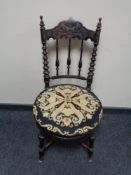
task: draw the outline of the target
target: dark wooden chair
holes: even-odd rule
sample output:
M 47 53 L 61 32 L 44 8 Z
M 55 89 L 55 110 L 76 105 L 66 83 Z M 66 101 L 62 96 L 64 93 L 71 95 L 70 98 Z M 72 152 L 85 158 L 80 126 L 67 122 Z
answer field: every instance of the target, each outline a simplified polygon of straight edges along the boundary
M 43 21 L 43 17 L 41 15 L 40 20 L 40 26 L 41 38 L 43 54 L 43 72 L 44 76 L 45 88 L 37 97 L 33 106 L 33 114 L 36 120 L 36 123 L 40 131 L 39 136 L 39 160 L 41 161 L 45 151 L 52 143 L 56 142 L 73 144 L 76 143 L 81 144 L 87 150 L 90 162 L 93 154 L 94 143 L 95 137 L 95 132 L 100 122 L 102 115 L 102 105 L 100 101 L 96 95 L 91 91 L 91 87 L 93 79 L 97 48 L 99 41 L 101 29 L 101 19 L 100 17 L 95 31 L 90 30 L 83 26 L 80 22 L 72 20 L 68 20 L 60 22 L 57 26 L 51 29 L 46 29 Z M 70 54 L 72 41 L 73 39 L 77 39 L 81 42 L 80 51 L 80 58 L 78 62 L 78 75 L 70 75 L 71 58 Z M 93 49 L 87 77 L 81 76 L 82 63 L 83 45 L 89 38 L 93 43 Z M 59 58 L 59 41 L 64 38 L 69 42 L 68 48 L 67 69 L 67 75 L 59 75 L 59 69 L 60 65 Z M 56 76 L 50 76 L 49 71 L 48 57 L 47 48 L 47 41 L 51 38 L 56 40 L 56 59 L 55 63 L 56 69 Z M 61 84 L 53 86 L 50 86 L 50 80 L 60 79 L 63 78 L 68 78 L 79 79 L 87 82 L 87 87 L 82 87 L 77 85 L 71 84 Z

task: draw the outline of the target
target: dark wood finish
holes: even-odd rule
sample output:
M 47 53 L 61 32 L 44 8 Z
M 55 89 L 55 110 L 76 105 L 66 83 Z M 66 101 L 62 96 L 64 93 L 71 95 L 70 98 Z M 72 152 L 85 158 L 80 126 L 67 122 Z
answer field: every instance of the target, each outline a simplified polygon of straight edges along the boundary
M 43 54 L 43 61 L 44 67 L 43 65 L 44 72 L 43 70 L 44 77 L 45 87 L 48 88 L 50 79 L 65 78 L 77 78 L 73 76 L 70 76 L 71 56 L 70 57 L 71 51 L 71 40 L 75 38 L 81 40 L 80 55 L 80 59 L 78 65 L 78 74 L 77 79 L 85 80 L 86 78 L 87 82 L 87 88 L 90 89 L 91 89 L 91 85 L 93 81 L 94 72 L 95 68 L 95 64 L 97 52 L 97 48 L 99 41 L 101 29 L 101 19 L 100 17 L 95 31 L 90 30 L 83 26 L 82 23 L 78 22 L 79 21 L 69 20 L 60 22 L 57 26 L 51 29 L 45 29 L 45 26 L 43 21 L 43 17 L 42 16 L 40 17 L 41 21 L 40 23 L 41 39 L 42 43 L 43 47 L 42 46 Z M 89 39 L 93 42 L 94 45 L 92 53 L 91 60 L 88 73 L 88 76 L 84 78 L 81 76 L 82 62 L 83 46 L 84 40 L 86 40 Z M 67 75 L 63 76 L 59 75 L 59 69 L 60 65 L 59 60 L 59 44 L 58 40 L 63 38 L 67 38 L 69 39 L 68 48 L 67 68 Z M 49 72 L 48 59 L 48 55 L 46 46 L 46 42 L 51 38 L 52 38 L 56 40 L 56 60 L 55 64 L 56 68 L 56 76 L 52 76 L 52 78 L 50 78 Z
M 56 76 L 60 75 L 59 74 L 59 64 L 58 51 L 58 38 L 56 41 Z
M 41 135 L 37 138 L 39 138 L 39 144 L 40 142 L 39 147 L 39 161 L 42 162 L 42 158 L 43 158 L 45 152 L 53 142 L 53 140 L 48 140 L 48 137 L 44 137 Z
M 43 158 L 45 152 L 53 142 L 53 139 L 49 136 L 45 135 L 45 133 L 43 133 L 43 127 L 42 129 L 38 123 L 36 123 L 37 128 L 38 126 L 39 132 L 38 136 L 39 142 L 39 161 L 42 162 L 42 158 Z
M 100 34 L 101 30 L 101 18 L 99 18 L 99 21 L 96 28 L 95 37 L 94 46 L 91 59 L 89 70 L 87 80 L 87 88 L 90 89 L 91 89 L 91 85 L 93 81 L 94 72 L 95 68 L 95 64 L 97 52 L 97 48 L 99 41 Z
M 53 76 L 49 78 L 51 79 L 55 79 L 66 78 L 73 78 L 83 80 L 88 80 L 86 78 L 82 76 L 72 75 L 61 75 L 57 76 Z
M 45 26 L 43 21 L 43 17 L 41 15 L 40 20 L 41 20 L 40 23 L 40 28 L 41 36 L 42 46 L 43 44 L 42 48 L 43 52 L 42 51 L 43 57 L 43 72 L 44 76 L 45 88 L 48 88 L 49 86 L 49 78 L 50 80 L 49 75 L 49 71 L 48 60 L 46 44 L 45 35 L 44 37 Z
M 94 69 L 95 65 L 96 57 L 97 48 L 97 44 L 94 44 L 94 46 L 91 59 L 89 70 L 87 80 L 87 88 L 90 89 L 91 89 L 91 85 L 93 80 L 94 73 L 95 67 Z
M 51 29 L 45 29 L 45 26 L 43 21 L 43 17 L 41 15 L 40 20 L 41 20 L 40 24 L 41 38 L 43 54 L 43 65 L 44 63 L 43 69 L 45 88 L 48 88 L 49 86 L 50 79 L 69 78 L 73 78 L 87 81 L 87 87 L 90 91 L 91 89 L 91 85 L 93 81 L 93 77 L 94 75 L 97 47 L 99 43 L 100 34 L 101 30 L 101 18 L 100 18 L 96 28 L 96 31 L 90 30 L 83 26 L 82 23 L 78 22 L 79 21 L 69 20 L 60 22 L 57 26 Z M 40 131 L 39 138 L 39 159 L 41 160 L 42 156 L 43 156 L 46 149 L 50 146 L 52 142 L 57 141 L 63 142 L 66 143 L 79 143 L 88 150 L 89 159 L 90 161 L 93 154 L 94 140 L 94 134 L 96 129 L 90 132 L 90 130 L 87 135 L 78 136 L 74 137 L 58 136 L 48 131 L 41 127 L 37 124 Z M 84 42 L 89 39 L 92 41 L 94 45 L 91 58 L 88 74 L 88 76 L 86 77 L 81 76 L 82 62 L 83 46 Z M 63 38 L 67 38 L 69 42 L 68 44 L 68 48 L 67 69 L 67 75 L 59 75 L 59 69 L 60 65 L 59 58 L 59 40 Z M 74 38 L 79 39 L 81 43 L 80 50 L 80 58 L 78 64 L 78 74 L 76 75 L 70 75 L 71 61 L 71 42 Z M 56 40 L 56 59 L 55 63 L 56 69 L 56 75 L 54 76 L 50 76 L 49 73 L 48 56 L 46 44 L 47 42 L 50 38 Z
M 84 142 L 83 141 L 81 145 L 87 150 L 89 158 L 89 162 L 92 162 L 92 158 L 94 151 L 94 146 L 95 136 L 92 136 L 90 137 L 86 140 Z
M 71 48 L 71 39 L 69 39 L 68 52 L 67 65 L 67 74 L 69 75 L 70 74 L 70 70 L 71 60 L 70 56 Z
M 42 147 L 39 147 L 39 161 L 42 162 L 42 158 L 43 158 L 45 152 L 53 142 L 52 141 L 52 140 L 47 142 L 45 139 L 47 138 L 41 140 L 40 136 L 39 138 L 39 141 L 43 144 Z
M 80 57 L 79 63 L 78 66 L 79 67 L 78 72 L 78 76 L 80 76 L 82 65 L 82 59 L 83 47 L 83 41 L 82 39 L 81 44 Z
M 79 21 L 75 21 L 70 19 L 70 20 L 63 21 L 61 22 L 55 27 L 51 29 L 46 30 L 43 34 L 43 38 L 47 40 L 51 39 L 50 38 L 54 39 L 69 38 L 77 38 L 81 40 L 85 40 L 90 39 L 93 41 L 95 40 L 95 31 L 90 30 L 83 26 Z

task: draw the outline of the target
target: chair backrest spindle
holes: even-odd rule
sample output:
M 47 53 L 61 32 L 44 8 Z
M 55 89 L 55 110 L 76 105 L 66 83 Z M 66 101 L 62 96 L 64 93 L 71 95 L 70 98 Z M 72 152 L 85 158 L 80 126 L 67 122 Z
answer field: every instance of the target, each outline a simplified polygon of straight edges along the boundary
M 67 74 L 69 75 L 70 74 L 70 70 L 71 60 L 70 54 L 71 50 L 71 39 L 69 39 L 68 52 L 67 65 Z
M 56 68 L 56 76 L 60 75 L 59 74 L 59 56 L 58 51 L 59 47 L 58 44 L 59 46 L 58 42 L 58 38 L 56 41 L 56 64 L 55 62 Z
M 78 69 L 79 67 L 78 72 L 78 76 L 80 76 L 81 72 L 82 64 L 82 60 L 83 48 L 83 39 L 81 42 L 80 55 L 80 59 L 78 65 Z

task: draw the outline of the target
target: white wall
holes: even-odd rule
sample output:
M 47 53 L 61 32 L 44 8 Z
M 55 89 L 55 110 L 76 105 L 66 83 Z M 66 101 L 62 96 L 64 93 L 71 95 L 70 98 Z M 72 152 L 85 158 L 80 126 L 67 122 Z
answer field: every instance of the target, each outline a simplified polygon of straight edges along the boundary
M 96 71 L 93 87 L 93 91 L 97 94 L 102 101 L 104 106 L 125 107 L 131 107 L 131 9 L 130 11 L 131 4 L 130 0 L 78 0 L 38 0 L 40 1 L 32 0 L 14 0 L 10 1 L 6 0 L 1 0 L 0 3 L 0 103 L 21 103 L 32 104 L 36 96 L 43 88 L 41 47 L 39 31 L 39 16 L 43 14 L 45 21 L 47 29 L 48 28 L 52 27 L 60 21 L 72 17 L 77 20 L 80 20 L 83 24 L 89 28 L 94 29 L 99 16 L 103 18 L 103 25 L 97 60 Z

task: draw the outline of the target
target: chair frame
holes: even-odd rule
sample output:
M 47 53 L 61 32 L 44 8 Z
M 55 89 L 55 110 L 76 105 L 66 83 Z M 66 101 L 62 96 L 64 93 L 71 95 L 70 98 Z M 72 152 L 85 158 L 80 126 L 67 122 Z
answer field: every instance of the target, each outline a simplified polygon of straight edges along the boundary
M 92 85 L 95 67 L 95 64 L 97 52 L 97 47 L 99 43 L 100 34 L 101 30 L 101 19 L 100 17 L 95 30 L 95 31 L 87 29 L 87 28 L 82 25 L 83 24 L 78 21 L 70 20 L 60 22 L 57 26 L 51 29 L 45 29 L 45 25 L 43 21 L 43 17 L 41 15 L 40 18 L 40 29 L 42 46 L 43 62 L 43 73 L 45 86 L 45 90 L 49 88 L 50 86 L 50 80 L 62 78 L 74 78 L 86 81 L 87 83 L 86 89 L 91 90 L 91 85 Z M 54 142 L 58 142 L 70 144 L 76 143 L 80 143 L 88 152 L 89 160 L 90 162 L 93 154 L 94 143 L 95 137 L 95 132 L 96 128 L 84 135 L 80 136 L 70 137 L 62 136 L 60 137 L 50 132 L 43 128 L 36 122 L 37 127 L 38 127 L 40 132 L 38 136 L 39 140 L 39 160 L 41 161 L 46 149 Z M 80 53 L 80 57 L 78 65 L 78 75 L 70 75 L 70 71 L 71 59 L 70 55 L 71 49 L 71 40 L 75 38 L 81 40 Z M 65 38 L 69 40 L 68 50 L 67 67 L 67 75 L 59 75 L 59 65 L 60 67 L 59 58 L 59 39 L 63 39 L 61 38 Z M 83 45 L 84 41 L 88 40 L 89 38 L 93 43 L 93 49 L 90 61 L 90 64 L 88 73 L 87 77 L 85 77 L 81 76 L 82 62 Z M 56 75 L 54 76 L 50 76 L 49 73 L 48 54 L 47 49 L 47 45 L 46 47 L 47 41 L 51 38 L 55 40 L 56 40 L 56 60 L 55 64 L 56 68 Z

